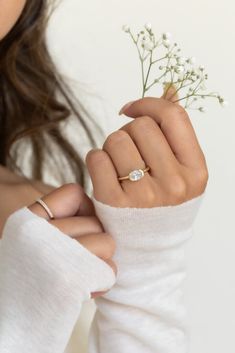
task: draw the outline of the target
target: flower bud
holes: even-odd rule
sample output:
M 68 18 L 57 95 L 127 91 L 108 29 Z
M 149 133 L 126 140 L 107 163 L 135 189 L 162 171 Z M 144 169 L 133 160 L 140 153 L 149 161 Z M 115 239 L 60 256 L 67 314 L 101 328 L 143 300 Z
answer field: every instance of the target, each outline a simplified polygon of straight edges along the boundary
M 146 22 L 145 27 L 147 31 L 151 31 L 152 30 L 152 26 L 151 23 L 147 23 Z
M 171 33 L 167 32 L 165 33 L 163 33 L 162 36 L 163 40 L 169 40 L 171 37 Z

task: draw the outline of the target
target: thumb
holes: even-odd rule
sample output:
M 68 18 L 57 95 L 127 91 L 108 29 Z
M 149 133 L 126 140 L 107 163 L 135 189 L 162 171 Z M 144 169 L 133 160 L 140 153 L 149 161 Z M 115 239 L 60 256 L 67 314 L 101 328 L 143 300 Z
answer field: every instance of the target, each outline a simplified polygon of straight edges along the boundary
M 67 184 L 60 187 L 48 194 L 43 196 L 41 199 L 47 206 L 52 213 L 55 219 L 62 218 L 71 217 L 76 215 L 83 216 L 90 216 L 95 215 L 94 207 L 92 202 L 88 196 L 85 193 L 83 189 L 79 184 Z M 28 207 L 31 211 L 39 216 L 49 220 L 49 216 L 46 210 L 37 202 L 36 202 Z
M 178 96 L 177 90 L 175 86 L 175 85 L 170 82 L 167 82 L 164 86 L 163 88 L 164 90 L 163 94 L 161 98 L 162 98 L 169 101 L 173 102 L 179 99 L 179 94 Z

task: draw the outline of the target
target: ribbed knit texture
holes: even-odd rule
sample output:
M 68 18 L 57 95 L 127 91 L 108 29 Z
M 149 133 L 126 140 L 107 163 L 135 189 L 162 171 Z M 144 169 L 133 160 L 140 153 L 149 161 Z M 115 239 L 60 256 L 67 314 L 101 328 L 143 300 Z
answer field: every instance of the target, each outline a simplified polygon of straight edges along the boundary
M 117 208 L 105 205 L 93 198 L 96 212 L 104 227 L 115 239 L 117 248 L 113 260 L 117 263 L 118 273 L 116 280 L 112 270 L 107 264 L 89 251 L 78 242 L 64 234 L 55 227 L 25 208 L 16 212 L 9 217 L 3 231 L 3 238 L 0 243 L 0 353 L 63 353 L 79 315 L 83 301 L 89 299 L 91 292 L 113 288 L 102 297 L 95 299 L 97 311 L 93 321 L 89 337 L 89 353 L 187 353 L 188 342 L 186 313 L 182 298 L 182 282 L 185 277 L 186 267 L 184 256 L 184 244 L 192 235 L 192 226 L 204 195 L 176 206 L 156 207 L 147 209 L 127 208 Z
M 96 212 L 104 227 L 115 239 L 117 248 L 113 259 L 117 265 L 118 269 L 117 281 L 110 291 L 102 297 L 95 299 L 97 310 L 91 328 L 89 340 L 89 353 L 188 353 L 188 340 L 187 317 L 183 299 L 182 285 L 186 272 L 186 265 L 184 257 L 184 244 L 193 234 L 192 226 L 203 198 L 204 194 L 177 206 L 156 207 L 147 209 L 129 208 L 117 208 L 102 204 L 93 198 Z
M 103 261 L 90 252 L 77 241 L 66 235 L 42 218 L 35 215 L 27 208 L 23 208 L 10 216 L 4 228 L 3 237 L 0 243 L 0 353 L 62 353 L 65 349 L 80 312 L 82 302 L 90 298 L 90 292 L 108 289 L 115 283 L 115 276 L 112 269 Z

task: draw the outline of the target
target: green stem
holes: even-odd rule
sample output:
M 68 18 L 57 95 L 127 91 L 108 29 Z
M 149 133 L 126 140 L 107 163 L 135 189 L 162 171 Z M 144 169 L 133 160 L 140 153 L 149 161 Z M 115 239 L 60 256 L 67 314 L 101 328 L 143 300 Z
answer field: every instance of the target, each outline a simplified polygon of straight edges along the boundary
M 152 56 L 153 54 L 151 50 L 150 61 L 149 66 L 146 77 L 143 87 L 143 92 L 142 99 L 144 96 L 146 91 L 146 87 L 148 82 L 148 80 L 150 73 L 152 65 Z
M 156 63 L 161 61 L 167 58 L 165 55 L 164 57 L 157 59 L 152 62 L 153 65 Z
M 184 100 L 193 96 L 196 97 L 206 97 L 217 98 L 216 96 L 209 94 L 195 94 L 193 93 L 189 95 L 174 101 L 172 102 L 174 103 Z

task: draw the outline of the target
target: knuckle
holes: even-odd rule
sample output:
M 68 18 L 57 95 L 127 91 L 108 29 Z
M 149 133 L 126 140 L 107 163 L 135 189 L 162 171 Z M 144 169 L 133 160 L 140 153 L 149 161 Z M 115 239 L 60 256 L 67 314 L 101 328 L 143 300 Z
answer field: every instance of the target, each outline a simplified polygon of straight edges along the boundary
M 186 111 L 181 105 L 176 104 L 172 103 L 174 104 L 167 106 L 169 107 L 165 109 L 169 110 L 167 112 L 168 114 L 166 115 L 171 116 L 178 116 L 182 119 L 184 120 L 188 120 L 189 119 L 188 115 Z
M 152 131 L 156 124 L 155 123 L 151 117 L 147 116 L 143 116 L 136 118 L 131 124 L 131 128 L 135 130 L 138 129 L 145 132 Z
M 181 175 L 174 175 L 173 177 L 172 175 L 168 183 L 168 189 L 170 196 L 173 200 L 178 202 L 183 201 L 186 199 L 187 186 L 185 181 Z
M 67 184 L 66 184 L 62 186 L 63 190 L 64 190 L 68 193 L 74 195 L 79 195 L 79 196 L 83 194 L 83 192 L 84 192 L 82 188 L 79 184 L 75 183 L 69 183 Z
M 127 132 L 123 130 L 117 130 L 110 134 L 106 139 L 103 145 L 103 148 L 106 149 L 107 149 L 124 139 L 125 139 L 129 136 Z
M 205 168 L 202 168 L 197 172 L 195 176 L 196 180 L 196 183 L 199 188 L 204 190 L 207 184 L 209 177 L 209 173 L 207 167 L 203 167 Z

